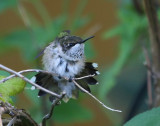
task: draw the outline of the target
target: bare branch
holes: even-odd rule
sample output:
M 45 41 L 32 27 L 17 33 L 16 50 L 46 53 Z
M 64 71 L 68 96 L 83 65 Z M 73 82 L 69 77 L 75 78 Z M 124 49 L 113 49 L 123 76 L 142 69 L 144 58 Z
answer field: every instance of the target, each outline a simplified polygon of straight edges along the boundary
M 1 103 L 0 110 L 0 126 L 3 126 L 2 116 L 6 111 L 6 110 L 3 106 L 1 102 L 0 105 Z
M 0 117 L 0 126 L 3 126 L 2 121 L 1 114 Z
M 84 35 L 87 36 L 93 35 L 100 30 L 101 30 L 102 26 L 99 24 L 97 24 L 95 25 L 90 28 L 89 29 Z
M 62 100 L 65 95 L 65 93 L 63 93 L 61 98 L 58 98 L 53 101 L 52 104 L 51 108 L 48 114 L 44 116 L 42 122 L 42 126 L 46 126 L 46 121 L 51 118 L 51 117 L 53 113 L 54 108 L 58 103 L 61 99 Z
M 109 110 L 119 112 L 123 112 L 120 110 L 116 110 L 106 106 L 106 105 L 99 100 L 93 95 L 86 90 L 82 87 L 74 80 L 72 80 L 75 85 L 80 89 L 86 93 L 98 102 L 104 107 Z
M 58 76 L 58 74 L 49 73 L 48 71 L 37 69 L 26 69 L 28 70 L 23 70 L 16 73 L 22 74 L 30 72 L 38 72 L 36 73 L 41 72 L 54 75 L 54 76 Z M 1 80 L 0 79 L 0 83 L 3 83 L 8 80 L 16 76 L 14 73 L 13 75 L 11 75 Z M 74 80 L 78 80 L 86 78 L 93 77 L 96 75 L 94 73 L 93 75 L 89 75 L 81 77 L 75 78 L 74 79 Z M 69 80 L 69 78 L 63 77 L 64 79 Z
M 3 119 L 3 124 L 8 126 L 12 126 L 13 124 L 18 125 L 24 125 L 24 124 L 28 126 L 29 125 L 34 126 L 38 126 L 38 125 L 32 118 L 29 114 L 25 112 L 26 111 L 22 109 L 18 109 L 11 105 L 12 104 L 1 102 L 2 106 L 1 104 L 0 110 L 3 110 L 3 113 L 1 114 L 7 114 L 11 116 L 13 118 L 11 119 L 12 118 Z
M 25 77 L 21 74 L 9 68 L 4 66 L 5 65 L 0 64 L 0 68 L 5 70 L 13 74 L 14 74 L 22 79 L 27 82 L 31 84 L 37 88 L 45 92 L 54 96 L 58 98 L 61 98 L 61 95 L 59 95 L 49 90 L 44 88 L 33 82 L 27 78 Z
M 149 57 L 147 50 L 145 47 L 146 46 L 143 46 L 143 50 L 147 64 L 148 67 L 152 69 L 148 69 L 147 70 L 147 85 L 148 99 L 149 108 L 152 108 L 153 103 L 152 94 L 152 84 L 151 77 L 153 73 L 150 60 Z
M 13 117 L 10 122 L 9 122 L 7 126 L 11 126 L 15 124 L 17 117 Z
M 153 70 L 155 74 L 160 73 L 160 64 L 159 60 L 160 54 L 160 34 L 158 18 L 156 9 L 155 4 L 156 1 L 154 0 L 144 0 L 144 4 L 145 10 L 148 20 L 149 26 L 150 40 L 152 53 L 153 65 Z M 160 105 L 160 78 L 157 78 L 157 81 L 155 83 L 155 105 L 158 106 Z
M 3 126 L 2 119 L 2 115 L 4 112 L 5 111 L 3 107 L 0 107 L 0 126 Z
M 93 77 L 96 75 L 94 73 L 93 75 L 89 75 L 81 77 L 75 78 L 74 79 L 74 80 L 78 80 L 86 78 Z
M 35 69 L 26 69 L 28 70 L 24 70 L 17 72 L 17 73 L 21 74 L 31 72 L 38 72 L 36 73 L 41 72 L 42 72 L 50 74 L 49 72 L 43 70 Z M 8 80 L 16 76 L 14 73 L 13 75 L 11 75 L 1 80 L 0 79 L 0 83 L 3 83 Z

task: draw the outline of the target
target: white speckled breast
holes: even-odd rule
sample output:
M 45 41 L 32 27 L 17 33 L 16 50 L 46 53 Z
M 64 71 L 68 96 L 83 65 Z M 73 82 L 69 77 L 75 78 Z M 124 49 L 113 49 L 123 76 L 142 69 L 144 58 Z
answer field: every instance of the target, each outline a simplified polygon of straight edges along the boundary
M 67 59 L 65 54 L 62 54 L 62 50 L 60 46 L 58 45 L 55 46 L 55 44 L 53 41 L 44 51 L 44 53 L 42 61 L 43 61 L 44 69 L 52 73 L 55 73 L 59 75 L 60 77 L 65 77 L 70 78 L 75 77 L 75 75 L 79 74 L 84 68 L 84 57 L 74 60 L 69 60 L 70 57 L 67 57 Z M 58 84 L 58 86 L 61 90 L 61 92 L 65 92 L 66 94 L 64 99 L 66 99 L 65 101 L 67 102 L 69 98 L 73 97 L 72 93 L 75 89 L 76 91 L 76 85 L 75 87 L 74 83 L 64 80 L 63 78 L 61 80 L 59 77 L 55 76 L 52 77 L 56 80 L 57 80 Z M 73 59 L 73 57 L 70 58 Z

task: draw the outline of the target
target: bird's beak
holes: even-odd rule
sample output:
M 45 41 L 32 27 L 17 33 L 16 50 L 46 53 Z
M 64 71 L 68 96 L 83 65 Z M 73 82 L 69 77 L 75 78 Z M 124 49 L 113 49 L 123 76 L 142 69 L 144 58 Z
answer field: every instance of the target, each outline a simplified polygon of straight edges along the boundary
M 93 38 L 94 37 L 96 36 L 92 36 L 90 37 L 89 37 L 79 42 L 79 44 L 81 44 L 87 41 L 88 40 Z

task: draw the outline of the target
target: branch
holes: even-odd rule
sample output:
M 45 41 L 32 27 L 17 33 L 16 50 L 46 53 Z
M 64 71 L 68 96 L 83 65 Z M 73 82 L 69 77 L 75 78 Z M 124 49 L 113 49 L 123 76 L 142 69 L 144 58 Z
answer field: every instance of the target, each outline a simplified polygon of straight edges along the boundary
M 93 95 L 86 90 L 82 87 L 74 80 L 72 80 L 75 85 L 80 89 L 86 93 L 99 103 L 104 107 L 109 110 L 119 112 L 123 112 L 120 110 L 113 109 L 107 106 L 99 100 Z
M 49 90 L 44 88 L 33 82 L 27 78 L 25 77 L 21 74 L 9 68 L 4 66 L 5 65 L 0 64 L 0 68 L 5 70 L 9 72 L 10 73 L 14 74 L 22 79 L 27 82 L 39 89 L 45 92 L 58 98 L 61 98 L 61 95 L 59 95 Z
M 151 79 L 152 73 L 153 75 L 151 64 L 148 53 L 145 47 L 143 45 L 143 50 L 147 64 L 148 67 L 151 68 L 151 69 L 147 69 L 147 85 L 148 99 L 149 108 L 152 108 L 153 103 L 152 96 L 152 83 Z
M 4 110 L 2 111 L 4 112 L 0 111 L 3 113 L 0 113 L 0 115 L 5 114 L 7 114 L 11 116 L 13 118 L 8 120 L 4 119 L 2 120 L 4 120 L 3 123 L 3 124 L 9 126 L 16 125 L 20 126 L 18 125 L 25 125 L 30 126 L 28 125 L 34 126 L 38 126 L 38 125 L 32 118 L 29 114 L 24 111 L 25 110 L 15 108 L 15 107 L 8 103 L 0 102 L 1 106 L 0 105 L 0 110 Z M 5 123 L 9 122 L 8 123 L 8 124 Z
M 143 5 L 141 0 L 132 0 L 132 2 L 134 6 L 135 9 L 139 15 L 143 15 L 144 13 L 143 6 L 141 5 Z
M 148 19 L 150 35 L 150 40 L 152 53 L 153 65 L 153 69 L 154 73 L 156 73 L 157 76 L 160 72 L 160 60 L 159 62 L 160 54 L 160 32 L 159 27 L 157 14 L 155 6 L 155 0 L 144 0 L 145 11 Z M 158 78 L 155 84 L 155 94 L 156 92 L 155 97 L 156 97 L 155 100 L 155 104 L 156 106 L 160 105 L 160 78 Z
M 17 72 L 17 73 L 21 74 L 31 72 L 38 72 L 36 73 L 41 72 L 42 72 L 50 74 L 49 72 L 43 70 L 35 69 L 26 69 L 28 70 L 24 70 Z M 9 76 L 1 80 L 0 79 L 0 83 L 3 83 L 8 80 L 16 76 L 17 75 L 13 74 Z
M 76 80 L 80 80 L 85 78 L 94 77 L 95 75 L 94 73 L 93 75 L 89 75 L 81 77 L 75 78 L 73 79 Z
M 17 117 L 13 117 L 10 122 L 9 122 L 7 126 L 11 126 L 15 124 Z
M 5 111 L 6 110 L 2 107 L 0 107 L 0 126 L 3 126 L 2 119 L 2 115 Z
M 54 75 L 54 76 L 58 76 L 58 74 L 56 74 L 50 73 L 44 70 L 36 69 L 26 69 L 28 70 L 23 70 L 16 73 L 22 74 L 30 72 L 37 72 L 35 73 L 41 72 Z M 16 76 L 17 75 L 13 74 L 9 76 L 1 80 L 0 79 L 0 83 L 3 83 L 8 80 Z M 94 73 L 93 75 L 89 75 L 81 77 L 75 78 L 73 79 L 78 80 L 86 78 L 93 77 L 96 75 Z M 69 80 L 69 78 L 63 77 L 64 79 Z M 1 65 L 1 64 L 0 63 L 0 65 Z
M 65 93 L 63 93 L 61 98 L 58 98 L 52 102 L 52 105 L 50 110 L 48 114 L 44 116 L 42 122 L 42 126 L 46 126 L 46 121 L 51 118 L 51 117 L 53 113 L 54 108 L 58 103 L 61 99 L 62 100 L 65 95 Z
M 160 34 L 158 20 L 157 14 L 154 4 L 155 6 L 154 2 L 155 4 L 155 0 L 144 0 L 144 2 L 146 14 L 148 18 L 149 28 L 150 32 L 150 36 L 152 51 L 152 53 L 154 65 L 155 68 L 153 69 L 160 71 L 160 65 L 159 61 L 160 53 Z
M 0 126 L 3 126 L 2 121 L 1 114 L 0 117 Z

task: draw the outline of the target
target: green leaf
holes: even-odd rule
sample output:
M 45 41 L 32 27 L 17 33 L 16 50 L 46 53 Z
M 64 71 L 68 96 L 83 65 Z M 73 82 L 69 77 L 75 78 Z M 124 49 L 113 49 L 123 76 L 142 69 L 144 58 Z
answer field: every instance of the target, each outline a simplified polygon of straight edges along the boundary
M 12 99 L 8 96 L 4 95 L 1 95 L 0 98 L 1 101 L 6 102 L 13 104 L 13 103 Z
M 3 83 L 0 84 L 0 94 L 4 95 L 5 96 L 12 96 L 16 95 L 24 90 L 25 84 L 26 84 L 25 81 L 24 81 L 21 79 L 17 77 L 13 77 L 15 78 L 12 78 Z M 0 76 L 0 80 L 1 80 L 6 77 L 3 76 Z
M 92 119 L 93 115 L 92 115 L 91 111 L 79 104 L 78 101 L 74 100 L 71 100 L 67 103 L 63 103 L 60 105 L 56 107 L 55 106 L 54 117 L 53 116 L 54 120 L 60 123 L 69 123 L 78 122 L 87 121 L 91 119 Z
M 142 113 L 136 116 L 126 123 L 124 126 L 160 126 L 160 107 L 156 108 L 153 108 L 153 109 Z

